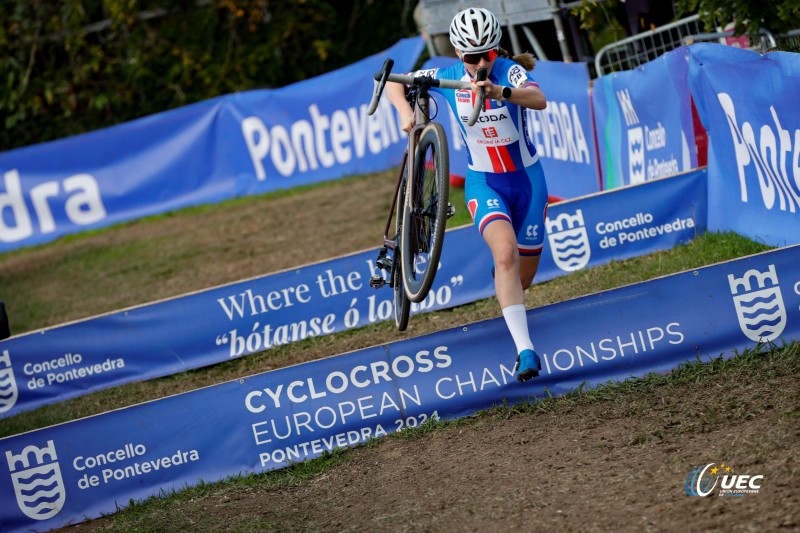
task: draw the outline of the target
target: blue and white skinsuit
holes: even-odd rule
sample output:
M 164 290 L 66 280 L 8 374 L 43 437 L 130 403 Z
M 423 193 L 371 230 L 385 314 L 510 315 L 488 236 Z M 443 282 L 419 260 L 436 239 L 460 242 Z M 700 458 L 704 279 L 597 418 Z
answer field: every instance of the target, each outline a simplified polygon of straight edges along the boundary
M 503 219 L 509 221 L 513 226 L 521 256 L 537 256 L 541 254 L 545 233 L 545 220 L 548 195 L 543 169 L 528 131 L 530 125 L 525 108 L 507 101 L 486 100 L 486 110 L 481 112 L 476 124 L 468 128 L 467 120 L 472 111 L 475 95 L 472 91 L 431 88 L 446 99 L 457 118 L 462 137 L 468 150 L 468 168 L 465 179 L 465 195 L 467 206 L 481 235 L 490 222 Z M 497 57 L 488 78 L 495 85 L 521 88 L 538 85 L 524 68 L 510 59 Z M 418 71 L 415 75 L 428 75 L 440 79 L 473 81 L 462 62 L 446 68 Z

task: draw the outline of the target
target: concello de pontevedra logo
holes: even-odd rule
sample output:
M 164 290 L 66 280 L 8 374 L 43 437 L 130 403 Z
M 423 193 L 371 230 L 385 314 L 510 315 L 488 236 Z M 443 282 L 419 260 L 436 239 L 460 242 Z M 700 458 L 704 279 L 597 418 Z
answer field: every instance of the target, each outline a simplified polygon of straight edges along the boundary
M 756 342 L 770 342 L 779 337 L 783 331 L 787 320 L 786 312 L 774 264 L 769 266 L 765 273 L 753 268 L 749 270 L 739 279 L 732 274 L 727 275 L 741 330 L 748 338 Z
M 581 209 L 577 209 L 574 215 L 567 213 L 562 213 L 553 219 L 548 217 L 546 221 L 546 227 L 554 261 L 559 268 L 565 271 L 575 271 L 584 267 L 588 264 L 591 254 L 591 249 Z
M 18 390 L 8 350 L 3 350 L 0 354 L 0 413 L 4 413 L 14 407 L 18 398 Z
M 53 440 L 48 440 L 47 445 L 42 448 L 32 445 L 27 446 L 18 454 L 14 454 L 10 451 L 6 451 L 6 457 L 9 468 L 18 506 L 25 515 L 36 520 L 46 520 L 58 514 L 63 507 L 66 497 L 66 493 Z
M 646 181 L 645 164 L 645 146 L 643 128 L 641 126 L 628 129 L 629 166 L 629 183 L 632 184 L 642 183 Z

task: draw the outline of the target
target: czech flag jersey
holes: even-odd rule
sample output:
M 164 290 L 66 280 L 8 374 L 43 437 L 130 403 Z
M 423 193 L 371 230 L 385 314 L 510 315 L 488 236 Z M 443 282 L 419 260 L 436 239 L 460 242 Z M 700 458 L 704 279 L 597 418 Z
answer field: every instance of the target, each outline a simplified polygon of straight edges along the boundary
M 521 170 L 532 165 L 538 161 L 538 156 L 528 131 L 529 125 L 526 109 L 507 101 L 486 100 L 486 110 L 480 114 L 474 126 L 468 127 L 467 122 L 473 108 L 475 94 L 469 90 L 453 90 L 432 88 L 444 97 L 457 117 L 462 137 L 468 149 L 468 165 L 471 170 L 480 172 L 503 173 Z M 524 68 L 511 59 L 498 57 L 495 61 L 488 79 L 496 85 L 520 88 L 538 85 Z M 461 61 L 449 67 L 422 72 L 427 75 L 432 75 L 439 79 L 471 81 L 471 77 Z

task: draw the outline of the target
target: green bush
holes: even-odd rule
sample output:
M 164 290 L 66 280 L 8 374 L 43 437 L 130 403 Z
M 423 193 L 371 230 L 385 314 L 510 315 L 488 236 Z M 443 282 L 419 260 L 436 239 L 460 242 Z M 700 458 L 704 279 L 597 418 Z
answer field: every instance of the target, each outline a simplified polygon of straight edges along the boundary
M 345 2 L 314 0 L 279 1 L 261 0 L 187 0 L 168 2 L 149 0 L 62 0 L 58 2 L 31 2 L 27 0 L 0 0 L 0 70 L 5 78 L 0 97 L 0 116 L 3 122 L 0 132 L 0 149 L 5 150 L 97 129 L 228 93 L 258 88 L 278 87 L 320 75 L 383 50 L 402 37 L 415 33 L 408 0 Z

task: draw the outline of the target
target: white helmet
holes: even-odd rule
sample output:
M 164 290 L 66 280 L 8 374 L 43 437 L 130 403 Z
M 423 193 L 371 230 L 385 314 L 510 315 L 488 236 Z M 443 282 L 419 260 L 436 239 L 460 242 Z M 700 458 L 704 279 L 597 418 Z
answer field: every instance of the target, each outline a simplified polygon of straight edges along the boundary
M 502 31 L 499 23 L 492 11 L 482 8 L 469 8 L 456 14 L 451 23 L 449 33 L 450 42 L 457 49 L 465 53 L 475 53 L 487 51 L 497 48 L 501 39 Z

